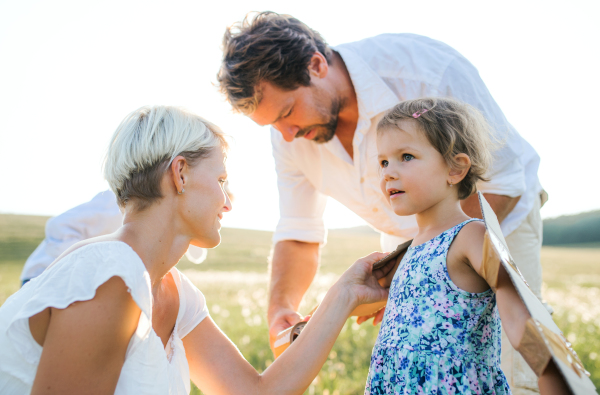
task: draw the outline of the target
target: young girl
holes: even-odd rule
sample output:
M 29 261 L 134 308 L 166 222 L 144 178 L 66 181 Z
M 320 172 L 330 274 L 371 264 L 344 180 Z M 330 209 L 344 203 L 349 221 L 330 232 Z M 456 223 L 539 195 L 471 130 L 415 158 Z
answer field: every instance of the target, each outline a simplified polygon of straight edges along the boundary
M 481 220 L 469 218 L 461 209 L 460 201 L 476 191 L 476 182 L 483 180 L 491 159 L 491 140 L 485 120 L 476 109 L 451 99 L 425 98 L 400 103 L 388 112 L 378 124 L 377 149 L 381 172 L 381 189 L 397 215 L 416 215 L 419 230 L 393 278 L 383 321 L 373 352 L 365 394 L 510 394 L 510 389 L 500 366 L 501 314 L 511 344 L 516 347 L 521 339 L 529 315 L 502 266 L 495 294 L 480 274 L 485 227 Z M 542 393 L 569 393 L 554 364 L 550 364 L 539 383 Z

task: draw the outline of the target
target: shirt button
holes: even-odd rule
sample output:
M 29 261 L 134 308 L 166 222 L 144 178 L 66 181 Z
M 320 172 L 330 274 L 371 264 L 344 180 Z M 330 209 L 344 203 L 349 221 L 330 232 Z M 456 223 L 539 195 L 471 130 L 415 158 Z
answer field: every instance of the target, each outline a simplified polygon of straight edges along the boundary
M 361 177 L 360 179 L 360 183 L 364 183 L 364 177 Z
M 378 210 L 375 206 L 372 210 L 374 212 L 378 212 Z

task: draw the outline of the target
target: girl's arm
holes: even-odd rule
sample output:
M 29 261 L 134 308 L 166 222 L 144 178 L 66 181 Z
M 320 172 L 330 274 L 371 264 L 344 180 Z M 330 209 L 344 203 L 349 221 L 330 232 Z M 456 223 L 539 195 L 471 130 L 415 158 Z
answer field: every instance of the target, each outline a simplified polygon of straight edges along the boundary
M 372 264 L 386 255 L 381 253 L 374 253 L 353 264 L 331 289 L 298 338 L 270 367 L 260 374 L 245 360 L 237 348 L 220 330 L 209 317 L 201 322 L 192 332 L 183 339 L 192 379 L 204 393 L 212 395 L 233 394 L 302 394 L 319 372 L 350 312 L 358 305 L 364 303 L 371 303 L 387 298 L 387 291 L 376 282 L 386 274 L 382 269 L 371 274 Z
M 137 327 L 141 311 L 127 291 L 127 287 L 121 278 L 113 277 L 97 288 L 95 297 L 88 301 L 76 302 L 64 309 L 50 308 L 50 317 L 46 332 L 31 328 L 32 334 L 44 333 L 33 338 L 43 347 L 31 394 L 113 394 L 115 390 L 124 361 L 129 342 Z
M 514 286 L 510 277 L 501 263 L 500 266 L 496 294 L 497 304 L 503 327 L 512 346 L 518 349 L 525 330 L 526 322 L 531 316 Z M 461 243 L 467 260 L 477 273 L 482 273 L 483 251 L 483 242 L 486 229 L 484 224 L 480 222 L 474 222 L 465 226 L 462 232 L 466 231 L 463 240 L 468 240 L 468 243 Z M 538 379 L 541 394 L 566 394 L 571 393 L 562 376 L 551 359 L 544 372 Z

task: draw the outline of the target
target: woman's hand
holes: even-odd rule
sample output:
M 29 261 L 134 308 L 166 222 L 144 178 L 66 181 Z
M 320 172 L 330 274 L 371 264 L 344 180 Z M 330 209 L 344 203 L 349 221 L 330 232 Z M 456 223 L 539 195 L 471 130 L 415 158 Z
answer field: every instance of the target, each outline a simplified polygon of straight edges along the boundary
M 352 308 L 362 304 L 366 304 L 378 302 L 387 299 L 388 295 L 388 289 L 381 286 L 378 281 L 389 273 L 394 268 L 396 261 L 392 260 L 385 266 L 377 270 L 373 271 L 373 264 L 387 256 L 387 253 L 374 252 L 358 260 L 348 269 L 344 273 L 333 287 L 339 287 L 341 291 L 348 292 L 353 305 Z

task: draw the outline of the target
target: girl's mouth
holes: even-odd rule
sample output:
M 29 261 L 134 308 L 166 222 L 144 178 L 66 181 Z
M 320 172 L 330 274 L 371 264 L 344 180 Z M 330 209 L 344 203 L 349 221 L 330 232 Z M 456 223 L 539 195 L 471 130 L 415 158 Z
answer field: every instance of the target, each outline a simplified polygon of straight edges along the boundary
M 394 189 L 388 189 L 388 193 L 390 197 L 390 199 L 396 198 L 402 196 L 405 192 L 405 191 Z

